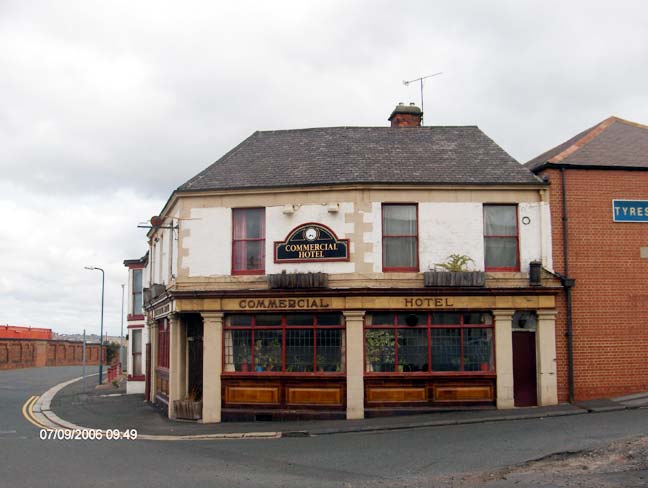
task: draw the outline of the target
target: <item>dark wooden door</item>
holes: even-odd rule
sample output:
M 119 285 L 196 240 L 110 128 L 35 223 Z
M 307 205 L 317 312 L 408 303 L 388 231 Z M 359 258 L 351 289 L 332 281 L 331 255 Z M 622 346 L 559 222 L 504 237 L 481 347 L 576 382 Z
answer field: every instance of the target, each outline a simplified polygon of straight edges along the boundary
M 514 331 L 512 335 L 513 339 L 513 370 L 514 392 L 514 401 L 516 407 L 533 406 L 537 405 L 536 355 L 535 340 L 535 332 L 530 332 Z
M 203 326 L 201 317 L 198 315 L 190 315 L 186 317 L 188 348 L 188 392 L 195 394 L 198 398 L 202 398 L 203 376 Z

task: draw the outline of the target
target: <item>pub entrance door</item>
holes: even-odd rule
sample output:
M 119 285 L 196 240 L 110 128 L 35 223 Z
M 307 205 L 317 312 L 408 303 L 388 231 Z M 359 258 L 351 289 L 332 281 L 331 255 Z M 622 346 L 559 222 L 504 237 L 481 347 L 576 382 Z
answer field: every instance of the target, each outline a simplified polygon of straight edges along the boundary
M 188 370 L 188 384 L 187 386 L 189 394 L 193 394 L 198 398 L 202 398 L 203 376 L 203 327 L 202 318 L 198 315 L 193 315 L 187 318 Z
M 512 331 L 513 359 L 514 404 L 518 407 L 534 406 L 537 405 L 537 388 L 536 365 L 536 336 L 535 331 Z

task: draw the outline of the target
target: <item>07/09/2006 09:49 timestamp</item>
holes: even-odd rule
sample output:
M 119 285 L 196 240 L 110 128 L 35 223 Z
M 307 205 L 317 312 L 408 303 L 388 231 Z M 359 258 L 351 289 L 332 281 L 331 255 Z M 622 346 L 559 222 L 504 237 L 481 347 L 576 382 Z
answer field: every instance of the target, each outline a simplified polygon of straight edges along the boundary
M 39 436 L 41 440 L 133 440 L 137 439 L 138 433 L 136 429 L 125 429 L 127 430 L 113 429 L 102 430 L 98 429 L 54 429 L 56 430 L 40 429 Z

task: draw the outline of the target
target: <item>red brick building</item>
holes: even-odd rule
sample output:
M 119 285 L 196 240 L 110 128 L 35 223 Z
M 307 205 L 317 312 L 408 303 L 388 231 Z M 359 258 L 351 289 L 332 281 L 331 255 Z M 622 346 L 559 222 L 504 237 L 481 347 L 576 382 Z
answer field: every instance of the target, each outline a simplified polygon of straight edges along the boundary
M 619 395 L 648 390 L 648 126 L 611 117 L 528 162 L 526 166 L 540 176 L 548 178 L 551 186 L 550 196 L 554 270 L 562 276 L 565 293 L 557 298 L 556 336 L 558 387 L 559 400 L 581 400 Z

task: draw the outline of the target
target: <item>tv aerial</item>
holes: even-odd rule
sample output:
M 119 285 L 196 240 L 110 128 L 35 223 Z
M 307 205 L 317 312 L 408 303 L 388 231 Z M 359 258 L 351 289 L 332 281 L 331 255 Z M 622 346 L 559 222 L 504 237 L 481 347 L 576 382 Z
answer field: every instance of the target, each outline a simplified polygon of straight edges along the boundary
M 421 83 L 420 84 L 421 110 L 423 114 L 421 118 L 421 125 L 423 125 L 424 108 L 424 100 L 423 90 L 424 80 L 433 77 L 443 74 L 443 72 L 438 72 L 433 74 L 419 77 L 415 79 L 409 80 L 403 80 L 403 84 L 408 87 L 412 83 L 417 82 Z

